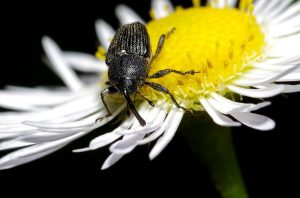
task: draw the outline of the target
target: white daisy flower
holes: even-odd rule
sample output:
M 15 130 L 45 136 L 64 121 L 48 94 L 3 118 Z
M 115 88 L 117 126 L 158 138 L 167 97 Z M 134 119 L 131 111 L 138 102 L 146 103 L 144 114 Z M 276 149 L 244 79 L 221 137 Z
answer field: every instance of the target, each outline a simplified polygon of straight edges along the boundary
M 288 0 L 256 0 L 253 5 L 252 0 L 241 0 L 237 9 L 235 0 L 211 0 L 206 7 L 200 7 L 200 1 L 193 1 L 194 7 L 185 9 L 181 8 L 175 9 L 168 0 L 152 0 L 151 21 L 146 25 L 154 52 L 160 35 L 175 27 L 177 31 L 167 39 L 160 55 L 152 63 L 150 73 L 154 73 L 159 70 L 169 68 L 184 71 L 193 70 L 201 72 L 192 76 L 180 76 L 173 74 L 154 80 L 168 88 L 178 101 L 187 108 L 207 112 L 215 123 L 222 126 L 230 126 L 234 127 L 244 125 L 259 130 L 272 130 L 275 126 L 274 120 L 252 112 L 271 104 L 266 101 L 259 103 L 243 103 L 241 97 L 260 99 L 269 98 L 282 93 L 300 92 L 300 84 L 287 84 L 300 80 L 300 33 L 300 2 L 292 3 Z M 88 54 L 62 51 L 54 41 L 47 37 L 43 38 L 42 43 L 50 65 L 67 86 L 53 89 L 45 87 L 29 88 L 10 86 L 0 92 L 0 105 L 12 111 L 0 113 L 0 150 L 17 149 L 0 159 L 0 169 L 8 169 L 37 159 L 55 151 L 95 129 L 104 125 L 124 111 L 126 106 L 125 102 L 110 98 L 109 103 L 114 115 L 95 124 L 96 119 L 107 114 L 98 94 L 105 88 L 104 84 L 107 67 L 102 59 L 115 33 L 114 29 L 101 19 L 96 24 L 96 31 L 102 45 L 97 54 L 100 59 Z M 87 148 L 74 150 L 77 152 L 93 150 L 109 145 L 111 154 L 105 161 L 101 169 L 108 168 L 137 146 L 156 141 L 149 155 L 150 159 L 155 158 L 173 138 L 185 112 L 176 107 L 168 97 L 146 87 L 141 87 L 139 91 L 148 98 L 156 102 L 153 108 L 146 102 L 141 100 L 136 104 L 139 114 L 146 120 L 146 127 L 141 126 L 136 118 L 132 115 L 123 120 L 117 128 L 92 140 Z M 122 25 L 137 21 L 145 23 L 134 11 L 124 5 L 116 7 L 116 13 Z M 104 77 L 99 79 L 78 77 L 74 70 L 93 73 Z

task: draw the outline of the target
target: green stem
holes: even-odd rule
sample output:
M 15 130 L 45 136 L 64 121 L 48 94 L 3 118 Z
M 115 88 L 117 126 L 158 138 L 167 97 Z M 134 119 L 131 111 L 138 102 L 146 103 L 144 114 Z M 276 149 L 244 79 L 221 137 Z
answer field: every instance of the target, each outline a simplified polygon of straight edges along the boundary
M 192 147 L 200 159 L 207 167 L 210 172 L 212 179 L 220 193 L 223 198 L 247 198 L 248 196 L 244 184 L 240 171 L 232 141 L 232 135 L 231 131 L 229 127 L 221 127 L 213 123 L 213 122 L 210 118 L 188 117 L 183 123 L 182 128 L 185 132 L 183 133 L 190 143 Z

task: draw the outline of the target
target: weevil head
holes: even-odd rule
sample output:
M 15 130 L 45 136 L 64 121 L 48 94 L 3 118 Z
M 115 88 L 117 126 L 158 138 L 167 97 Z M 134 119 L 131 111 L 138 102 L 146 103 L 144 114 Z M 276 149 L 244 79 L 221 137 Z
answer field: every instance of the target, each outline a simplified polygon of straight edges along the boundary
M 111 85 L 115 87 L 120 93 L 123 93 L 126 88 L 129 95 L 130 95 L 137 92 L 140 86 L 142 86 L 148 73 L 148 63 L 144 57 L 134 54 L 127 54 L 120 56 L 113 59 L 109 66 L 108 75 Z

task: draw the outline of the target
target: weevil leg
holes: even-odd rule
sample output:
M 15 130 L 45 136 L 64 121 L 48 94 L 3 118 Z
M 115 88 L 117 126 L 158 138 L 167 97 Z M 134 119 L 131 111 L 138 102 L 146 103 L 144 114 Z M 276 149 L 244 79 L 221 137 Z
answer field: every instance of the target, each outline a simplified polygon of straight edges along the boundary
M 150 104 L 153 108 L 154 106 L 154 102 L 153 102 L 147 98 L 139 92 L 137 92 L 141 97 L 149 103 L 149 106 Z
M 166 37 L 167 38 L 172 34 L 175 32 L 176 28 L 174 26 L 172 29 L 167 32 Z
M 149 86 L 155 90 L 156 90 L 169 95 L 172 101 L 178 108 L 182 109 L 186 112 L 188 113 L 192 113 L 193 111 L 194 110 L 187 109 L 179 104 L 174 97 L 167 88 L 157 83 L 151 82 L 149 82 L 145 81 L 145 85 Z
M 155 59 L 157 58 L 161 51 L 164 44 L 164 43 L 166 36 L 165 34 L 162 34 L 159 39 L 158 45 L 157 46 L 156 51 L 152 58 L 151 57 L 151 62 Z
M 167 75 L 171 73 L 176 73 L 181 75 L 185 75 L 189 74 L 194 75 L 196 73 L 200 73 L 200 72 L 192 70 L 186 71 L 181 71 L 170 69 L 164 69 L 162 70 L 161 70 L 147 77 L 148 78 L 160 78 Z
M 95 122 L 96 124 L 99 120 L 100 121 L 112 115 L 112 114 L 107 103 L 105 99 L 105 96 L 109 94 L 113 94 L 118 92 L 117 89 L 116 89 L 113 87 L 109 87 L 105 89 L 101 92 L 100 96 L 101 94 L 101 99 L 105 108 L 107 112 L 108 113 L 104 116 L 96 119 Z
M 130 114 L 129 105 L 127 103 L 126 114 L 129 118 Z
M 162 34 L 159 39 L 158 45 L 157 46 L 156 51 L 154 55 L 151 59 L 150 64 L 151 66 L 152 61 L 157 58 L 157 57 L 160 53 L 163 47 L 165 39 L 168 38 L 171 34 L 175 32 L 175 28 L 174 27 L 166 34 Z

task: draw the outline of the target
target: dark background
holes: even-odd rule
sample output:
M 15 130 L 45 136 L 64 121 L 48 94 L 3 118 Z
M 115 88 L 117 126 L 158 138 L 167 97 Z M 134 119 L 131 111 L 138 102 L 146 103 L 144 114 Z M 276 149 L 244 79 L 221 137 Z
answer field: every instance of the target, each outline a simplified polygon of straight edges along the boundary
M 37 190 L 41 190 L 45 193 L 56 193 L 62 192 L 74 195 L 79 192 L 90 193 L 98 193 L 94 196 L 108 197 L 108 195 L 159 195 L 163 193 L 174 194 L 185 193 L 187 197 L 219 197 L 209 177 L 207 170 L 200 162 L 183 135 L 184 130 L 181 126 L 175 137 L 163 152 L 153 161 L 148 160 L 148 154 L 153 144 L 139 147 L 111 168 L 104 171 L 99 170 L 101 165 L 109 154 L 108 148 L 100 149 L 96 151 L 78 154 L 72 153 L 72 149 L 78 148 L 88 145 L 88 141 L 106 129 L 96 131 L 85 137 L 78 140 L 57 152 L 34 162 L 10 170 L 0 171 L 0 190 L 3 195 L 6 191 L 11 194 L 18 193 L 25 195 L 38 195 Z M 54 39 L 64 50 L 70 50 L 87 52 L 93 54 L 98 44 L 94 29 L 94 21 L 99 18 L 103 18 L 116 28 L 118 24 L 114 14 L 114 8 L 120 1 L 66 1 L 62 2 L 48 1 L 27 1 L 15 0 L 0 4 L 0 65 L 1 71 L 0 78 L 1 86 L 8 84 L 28 86 L 41 85 L 59 85 L 63 83 L 42 63 L 41 58 L 43 54 L 40 41 L 43 35 L 47 35 Z M 273 105 L 258 112 L 273 118 L 277 124 L 276 129 L 268 132 L 261 132 L 244 127 L 234 128 L 234 141 L 243 176 L 251 197 L 289 197 L 299 184 L 297 173 L 299 172 L 296 163 L 299 153 L 298 133 L 300 105 L 299 104 L 300 94 L 292 94 L 278 96 L 271 99 Z M 144 18 L 148 20 L 149 1 L 129 0 L 121 1 L 133 8 Z M 186 6 L 191 5 L 188 0 L 181 2 L 177 0 L 172 2 Z

